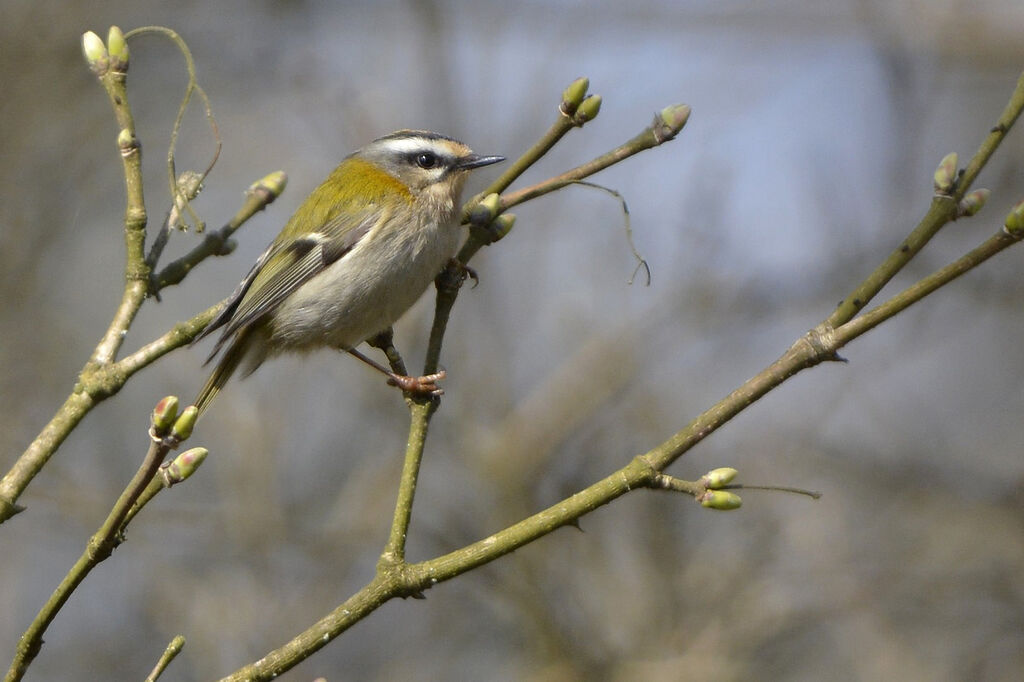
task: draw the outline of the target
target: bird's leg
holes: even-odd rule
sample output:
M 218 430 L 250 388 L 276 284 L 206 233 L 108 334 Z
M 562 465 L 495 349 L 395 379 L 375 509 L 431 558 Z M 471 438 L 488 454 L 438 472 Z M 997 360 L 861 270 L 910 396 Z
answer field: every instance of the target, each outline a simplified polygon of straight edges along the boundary
M 369 345 L 381 349 L 387 357 L 391 366 L 390 370 L 355 349 L 347 349 L 349 353 L 386 375 L 388 379 L 388 384 L 395 386 L 406 392 L 416 395 L 433 396 L 439 396 L 443 394 L 443 390 L 436 384 L 447 375 L 444 370 L 428 375 L 416 377 L 409 376 L 402 359 L 392 342 L 393 336 L 391 328 L 368 340 Z
M 372 337 L 367 340 L 367 344 L 372 347 L 380 349 L 386 356 L 393 372 L 399 375 L 408 375 L 407 369 L 401 356 L 393 343 L 393 330 L 390 326 L 389 328 Z

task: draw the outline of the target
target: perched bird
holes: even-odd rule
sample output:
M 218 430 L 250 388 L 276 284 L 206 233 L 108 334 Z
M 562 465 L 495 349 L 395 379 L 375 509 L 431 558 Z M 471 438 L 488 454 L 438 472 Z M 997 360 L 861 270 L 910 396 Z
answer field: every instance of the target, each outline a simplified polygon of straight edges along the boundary
M 269 357 L 285 351 L 304 351 L 326 346 L 348 351 L 388 375 L 391 382 L 406 390 L 435 392 L 437 376 L 401 377 L 356 351 L 355 346 L 387 330 L 416 301 L 454 255 L 463 235 L 458 219 L 461 193 L 469 171 L 502 161 L 503 157 L 478 155 L 461 142 L 433 132 L 404 130 L 379 138 L 349 156 L 308 196 L 236 289 L 225 306 L 197 338 L 224 329 L 207 362 L 220 355 L 215 368 L 194 402 L 201 414 L 240 365 L 247 376 Z

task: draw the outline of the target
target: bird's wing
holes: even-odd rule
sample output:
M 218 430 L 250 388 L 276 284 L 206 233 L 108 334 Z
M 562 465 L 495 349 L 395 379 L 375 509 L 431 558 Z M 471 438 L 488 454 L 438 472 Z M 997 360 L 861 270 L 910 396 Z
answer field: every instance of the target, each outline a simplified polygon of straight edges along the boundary
M 225 307 L 197 339 L 220 327 L 225 327 L 208 360 L 213 358 L 227 340 L 237 332 L 258 321 L 271 312 L 287 297 L 307 281 L 350 252 L 382 217 L 382 211 L 375 210 L 361 214 L 359 220 L 354 220 L 349 213 L 337 215 L 325 223 L 319 231 L 302 237 L 273 243 L 262 255 L 229 299 Z
M 274 255 L 279 249 L 275 248 L 278 244 L 273 244 L 263 253 L 226 301 L 224 305 L 218 313 L 197 336 L 193 338 L 191 344 L 195 344 L 227 323 L 231 318 L 256 277 L 268 259 Z

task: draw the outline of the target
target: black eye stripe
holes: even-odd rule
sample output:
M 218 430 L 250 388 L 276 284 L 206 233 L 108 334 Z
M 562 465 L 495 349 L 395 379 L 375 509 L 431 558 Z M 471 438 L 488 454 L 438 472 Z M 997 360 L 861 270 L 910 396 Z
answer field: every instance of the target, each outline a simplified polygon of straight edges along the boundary
M 405 159 L 408 164 L 424 169 L 431 169 L 443 167 L 450 164 L 449 160 L 445 157 L 433 151 L 423 149 L 405 154 Z

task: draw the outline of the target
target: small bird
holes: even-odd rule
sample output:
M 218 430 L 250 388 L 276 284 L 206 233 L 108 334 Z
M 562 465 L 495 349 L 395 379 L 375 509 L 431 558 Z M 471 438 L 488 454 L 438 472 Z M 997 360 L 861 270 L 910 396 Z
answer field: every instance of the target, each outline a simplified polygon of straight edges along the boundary
M 503 161 L 504 157 L 478 155 L 460 141 L 429 131 L 403 130 L 379 138 L 350 155 L 309 195 L 238 286 L 224 307 L 195 340 L 224 328 L 207 362 L 221 354 L 216 366 L 194 402 L 201 414 L 240 365 L 247 376 L 267 358 L 285 351 L 305 351 L 327 346 L 347 351 L 389 376 L 389 383 L 414 392 L 436 393 L 439 374 L 422 377 L 399 376 L 354 349 L 360 343 L 386 331 L 416 301 L 456 252 L 463 235 L 458 219 L 463 186 L 470 170 Z

